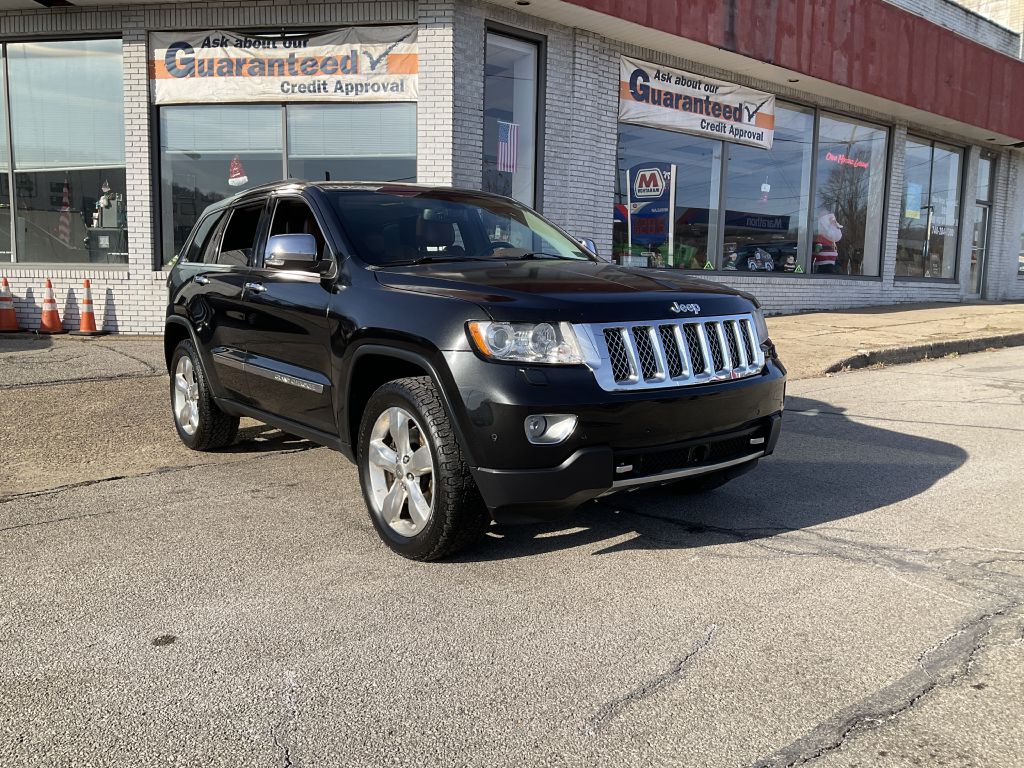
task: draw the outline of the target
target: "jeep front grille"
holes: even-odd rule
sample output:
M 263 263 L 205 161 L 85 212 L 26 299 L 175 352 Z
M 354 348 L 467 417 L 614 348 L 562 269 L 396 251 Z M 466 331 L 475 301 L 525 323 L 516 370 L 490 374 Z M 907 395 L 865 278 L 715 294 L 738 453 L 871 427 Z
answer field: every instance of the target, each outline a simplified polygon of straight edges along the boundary
M 748 314 L 728 317 L 583 325 L 576 326 L 578 334 L 588 339 L 597 352 L 597 358 L 588 361 L 601 387 L 609 392 L 685 386 L 747 377 L 759 373 L 765 364 L 764 354 L 757 338 L 752 316 Z

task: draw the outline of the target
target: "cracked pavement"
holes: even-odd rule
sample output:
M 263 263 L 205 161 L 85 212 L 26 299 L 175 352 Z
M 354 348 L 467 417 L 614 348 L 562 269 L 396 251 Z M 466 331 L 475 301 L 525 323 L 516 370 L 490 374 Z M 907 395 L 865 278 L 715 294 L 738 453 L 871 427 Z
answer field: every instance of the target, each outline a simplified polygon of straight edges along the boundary
M 38 453 L 44 471 L 8 470 L 0 492 L 0 761 L 6 766 L 132 765 L 359 766 L 1021 766 L 1024 755 L 1024 514 L 1020 465 L 1024 450 L 1024 348 L 790 383 L 787 416 L 777 454 L 718 492 L 683 498 L 664 488 L 606 498 L 555 524 L 494 529 L 482 546 L 454 561 L 425 565 L 398 559 L 378 541 L 363 508 L 354 470 L 339 455 L 254 428 L 230 453 L 198 458 L 171 448 L 162 377 L 103 383 L 106 396 L 80 416 L 69 414 L 73 384 L 21 387 L 0 394 L 0 415 L 17 421 L 38 397 L 51 404 L 52 431 L 117 428 L 99 465 L 77 474 L 41 451 L 61 432 L 29 429 L 3 435 L 6 456 Z

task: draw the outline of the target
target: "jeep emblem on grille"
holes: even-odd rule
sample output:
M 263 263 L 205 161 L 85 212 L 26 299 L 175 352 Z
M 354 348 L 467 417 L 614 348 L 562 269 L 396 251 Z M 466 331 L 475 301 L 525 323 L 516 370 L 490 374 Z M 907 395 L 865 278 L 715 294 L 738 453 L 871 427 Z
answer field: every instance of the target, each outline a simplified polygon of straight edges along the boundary
M 701 309 L 699 304 L 693 303 L 685 304 L 681 304 L 677 301 L 670 306 L 670 310 L 677 314 L 686 312 L 690 312 L 694 314 L 700 314 Z

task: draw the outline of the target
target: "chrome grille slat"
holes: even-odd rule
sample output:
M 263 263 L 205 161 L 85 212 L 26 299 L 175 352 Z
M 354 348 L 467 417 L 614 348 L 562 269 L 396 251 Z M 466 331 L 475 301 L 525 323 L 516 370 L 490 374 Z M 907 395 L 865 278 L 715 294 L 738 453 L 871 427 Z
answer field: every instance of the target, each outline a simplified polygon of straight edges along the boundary
M 587 339 L 594 352 L 587 355 L 587 364 L 593 371 L 601 387 L 607 391 L 622 391 L 687 386 L 754 376 L 764 368 L 765 358 L 757 338 L 752 315 L 699 318 L 674 318 L 665 320 L 602 324 L 576 325 L 578 336 Z

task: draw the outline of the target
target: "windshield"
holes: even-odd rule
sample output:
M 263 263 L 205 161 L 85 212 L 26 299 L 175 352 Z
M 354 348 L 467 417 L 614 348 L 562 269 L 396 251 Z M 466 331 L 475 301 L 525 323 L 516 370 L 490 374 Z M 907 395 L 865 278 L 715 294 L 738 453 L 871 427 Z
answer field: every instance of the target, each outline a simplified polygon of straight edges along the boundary
M 409 188 L 360 189 L 324 189 L 360 259 L 375 266 L 472 260 L 559 259 L 590 261 L 595 260 L 581 245 L 568 237 L 533 211 L 510 200 L 464 192 L 440 190 Z

